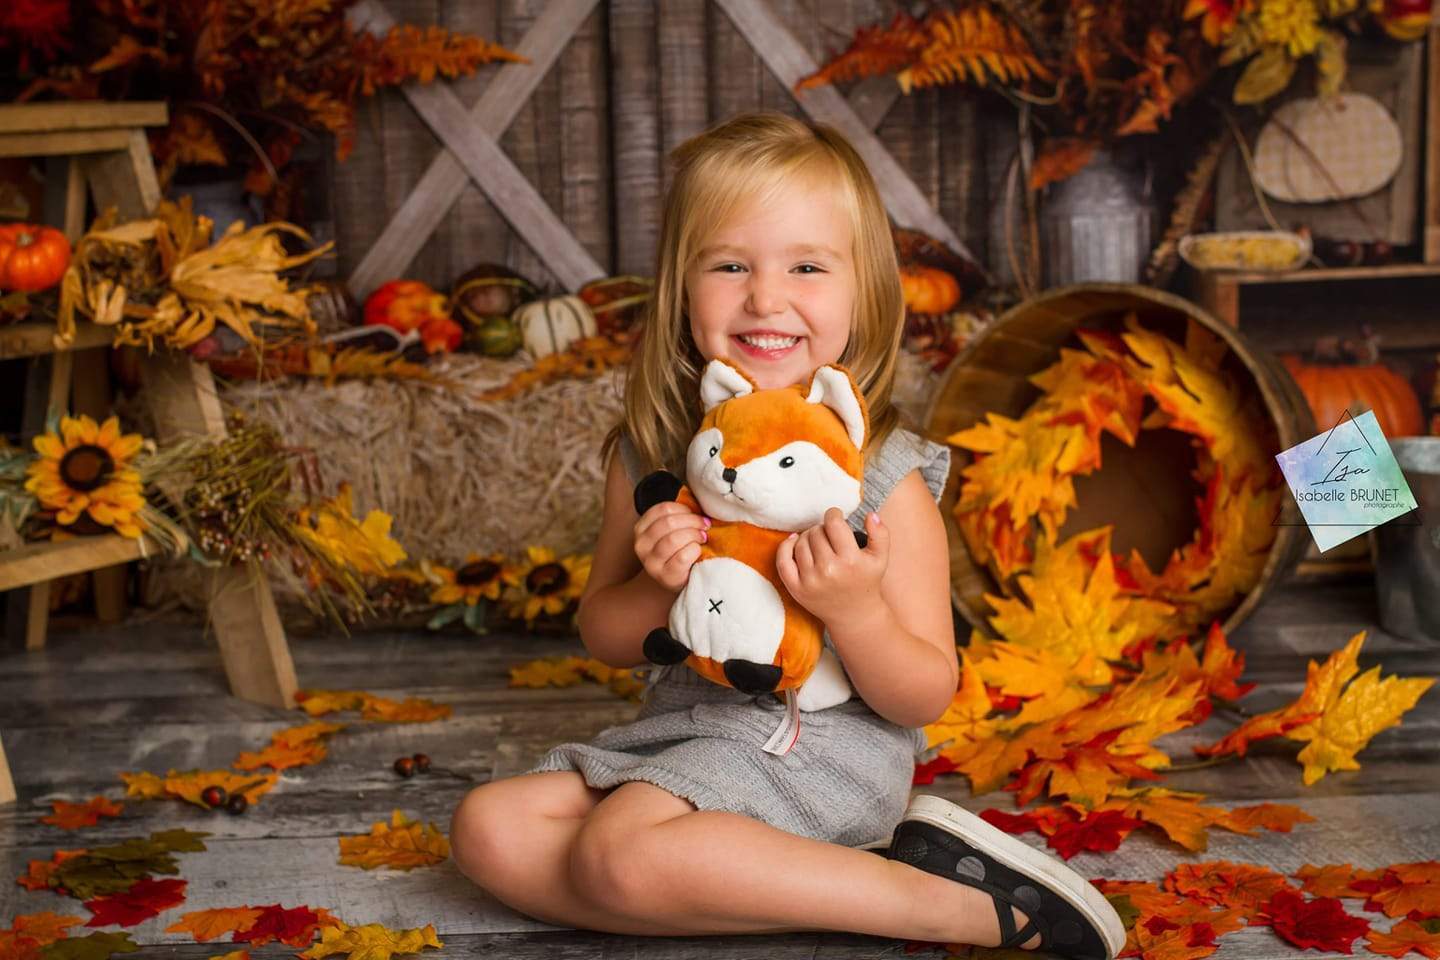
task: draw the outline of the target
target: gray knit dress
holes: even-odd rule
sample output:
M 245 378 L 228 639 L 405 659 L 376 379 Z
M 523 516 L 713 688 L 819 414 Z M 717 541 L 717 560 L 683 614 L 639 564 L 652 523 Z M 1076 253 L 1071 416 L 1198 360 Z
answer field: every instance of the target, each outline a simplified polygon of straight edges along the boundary
M 691 802 L 697 809 L 736 812 L 796 834 L 851 846 L 888 838 L 907 804 L 916 756 L 928 746 L 922 729 L 902 727 L 879 716 L 858 696 L 825 710 L 802 713 L 800 738 L 789 752 L 778 756 L 761 749 L 785 716 L 785 703 L 773 693 L 755 697 L 704 679 L 684 665 L 651 668 L 648 691 L 635 721 L 601 731 L 588 743 L 565 743 L 551 749 L 530 772 L 578 770 L 591 788 L 607 789 L 629 781 L 646 781 Z M 854 530 L 864 530 L 864 516 L 879 507 L 902 478 L 917 468 L 938 502 L 949 470 L 949 449 L 899 428 L 866 460 L 862 504 L 847 520 Z M 618 447 L 632 484 L 642 479 L 638 455 L 624 436 Z M 823 642 L 834 649 L 827 630 Z

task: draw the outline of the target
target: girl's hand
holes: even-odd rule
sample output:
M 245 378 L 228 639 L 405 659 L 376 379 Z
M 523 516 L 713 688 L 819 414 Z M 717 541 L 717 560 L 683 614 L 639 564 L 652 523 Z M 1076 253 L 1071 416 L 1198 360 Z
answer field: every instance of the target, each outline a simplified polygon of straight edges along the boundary
M 654 581 L 669 590 L 678 593 L 688 582 L 691 568 L 700 556 L 700 544 L 708 540 L 709 519 L 673 500 L 653 505 L 637 522 L 634 529 L 634 549 L 646 572 Z
M 862 551 L 857 544 L 854 533 L 839 509 L 830 508 L 821 524 L 789 537 L 778 546 L 776 557 L 778 575 L 795 600 L 827 624 L 853 616 L 881 602 L 880 585 L 888 565 L 889 533 L 875 512 L 866 517 L 867 547 Z

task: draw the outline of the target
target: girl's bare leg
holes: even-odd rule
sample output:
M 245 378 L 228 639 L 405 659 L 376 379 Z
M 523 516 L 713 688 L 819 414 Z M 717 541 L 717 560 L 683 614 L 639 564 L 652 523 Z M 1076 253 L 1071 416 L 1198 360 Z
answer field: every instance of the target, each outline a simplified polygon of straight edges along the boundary
M 999 925 L 990 896 L 980 891 L 869 852 L 797 836 L 739 814 L 695 810 L 691 804 L 649 783 L 623 783 L 600 802 L 574 833 L 569 886 L 580 902 L 592 905 L 573 925 L 619 933 L 717 934 L 833 930 L 912 940 L 992 946 L 1000 941 Z M 1017 929 L 1027 920 L 1016 910 Z M 1024 946 L 1038 946 L 1038 935 Z
M 546 922 L 568 926 L 581 926 L 601 920 L 594 907 L 578 898 L 569 880 L 569 854 L 584 819 L 608 792 L 588 787 L 581 775 L 571 770 L 520 775 L 487 783 L 469 792 L 453 813 L 450 836 L 453 857 L 462 873 L 511 908 Z

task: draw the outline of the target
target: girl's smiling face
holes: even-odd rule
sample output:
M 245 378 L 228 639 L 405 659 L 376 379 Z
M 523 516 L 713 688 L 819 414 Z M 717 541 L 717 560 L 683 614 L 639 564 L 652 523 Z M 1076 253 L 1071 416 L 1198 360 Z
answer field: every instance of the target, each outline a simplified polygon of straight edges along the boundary
M 738 366 L 762 389 L 781 388 L 805 382 L 818 366 L 838 361 L 847 346 L 856 290 L 850 221 L 831 189 L 799 184 L 763 207 L 755 203 L 745 204 L 709 240 L 687 272 L 685 282 L 691 333 L 705 361 L 723 357 Z

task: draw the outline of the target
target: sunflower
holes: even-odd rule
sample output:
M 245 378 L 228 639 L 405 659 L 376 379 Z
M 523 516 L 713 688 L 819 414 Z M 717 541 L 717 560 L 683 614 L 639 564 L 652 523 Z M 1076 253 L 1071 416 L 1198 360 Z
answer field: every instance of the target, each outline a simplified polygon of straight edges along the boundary
M 139 434 L 121 435 L 118 418 L 112 416 L 99 425 L 88 415 L 62 418 L 58 433 L 41 434 L 32 441 L 40 457 L 28 466 L 25 489 L 33 493 L 44 509 L 55 510 L 58 524 L 73 525 L 83 516 L 128 538 L 140 538 L 144 526 L 137 514 L 145 505 L 140 477 L 130 463 L 145 442 Z
M 481 599 L 498 600 L 503 583 L 519 583 L 506 568 L 504 554 L 495 553 L 483 558 L 476 554 L 469 554 L 464 565 L 455 569 L 436 564 L 428 564 L 427 569 L 436 587 L 430 594 L 430 600 L 435 603 L 448 605 L 463 602 L 468 606 L 475 606 Z
M 572 600 L 580 596 L 588 579 L 592 557 L 588 555 L 570 555 L 560 560 L 556 559 L 554 551 L 546 547 L 526 546 L 528 559 L 513 572 L 517 589 L 509 608 L 510 616 L 524 619 L 529 625 L 541 612 L 554 615 L 563 612 Z

